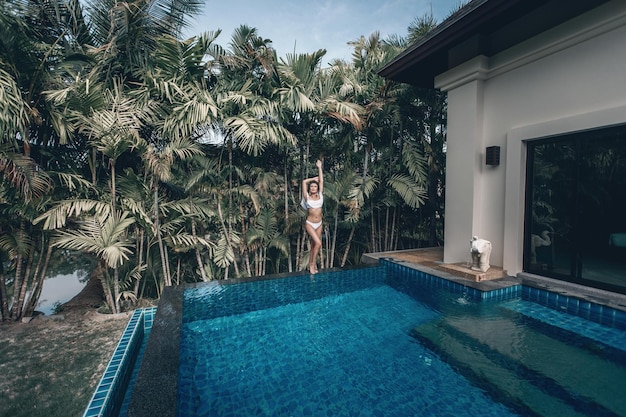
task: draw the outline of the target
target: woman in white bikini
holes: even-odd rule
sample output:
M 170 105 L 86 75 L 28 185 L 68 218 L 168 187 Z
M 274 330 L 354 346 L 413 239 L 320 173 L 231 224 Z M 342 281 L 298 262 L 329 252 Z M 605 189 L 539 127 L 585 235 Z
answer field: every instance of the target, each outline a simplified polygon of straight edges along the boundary
M 316 262 L 317 255 L 319 254 L 322 244 L 321 239 L 322 231 L 323 181 L 322 162 L 317 159 L 316 165 L 318 169 L 318 176 L 306 179 L 302 181 L 302 200 L 301 204 L 308 212 L 305 224 L 305 228 L 310 237 L 311 246 L 309 260 L 309 272 L 313 274 L 318 272 Z

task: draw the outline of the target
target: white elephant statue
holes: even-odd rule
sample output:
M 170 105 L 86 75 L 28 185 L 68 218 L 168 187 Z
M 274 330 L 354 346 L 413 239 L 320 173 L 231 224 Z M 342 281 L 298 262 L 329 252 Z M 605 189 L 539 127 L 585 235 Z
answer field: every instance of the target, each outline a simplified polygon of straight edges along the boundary
M 480 239 L 476 236 L 473 236 L 470 242 L 470 251 L 472 259 L 471 270 L 486 272 L 490 267 L 489 261 L 492 248 L 492 245 L 490 241 L 484 239 Z

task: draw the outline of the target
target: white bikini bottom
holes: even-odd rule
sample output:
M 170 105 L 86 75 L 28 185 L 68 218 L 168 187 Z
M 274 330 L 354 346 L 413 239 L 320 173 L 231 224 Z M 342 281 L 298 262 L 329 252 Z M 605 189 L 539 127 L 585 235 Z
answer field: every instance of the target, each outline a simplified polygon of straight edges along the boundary
M 322 221 L 316 222 L 312 222 L 308 220 L 306 220 L 306 224 L 307 223 L 312 226 L 314 230 L 316 230 L 322 225 Z

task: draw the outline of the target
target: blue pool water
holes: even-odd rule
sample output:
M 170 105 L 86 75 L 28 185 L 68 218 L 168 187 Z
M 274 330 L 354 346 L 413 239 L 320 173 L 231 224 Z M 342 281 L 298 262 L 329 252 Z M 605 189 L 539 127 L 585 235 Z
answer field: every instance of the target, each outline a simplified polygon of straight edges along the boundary
M 185 292 L 178 381 L 178 416 L 558 416 L 626 416 L 626 402 L 623 398 L 623 383 L 626 379 L 626 334 L 623 329 L 597 323 L 522 299 L 517 289 L 508 290 L 508 296 L 485 301 L 467 290 L 414 282 L 403 275 L 388 274 L 386 268 L 377 268 L 363 274 L 323 274 L 241 284 L 199 286 Z
M 249 416 L 255 415 L 276 416 L 351 416 L 360 415 L 383 416 L 406 416 L 419 415 L 458 416 L 461 409 L 469 416 L 501 416 L 512 415 L 503 405 L 492 402 L 483 392 L 455 374 L 451 367 L 418 343 L 409 333 L 413 327 L 436 317 L 438 313 L 388 286 L 379 287 L 254 312 L 188 323 L 183 330 L 179 394 L 186 400 L 180 403 L 180 415 Z

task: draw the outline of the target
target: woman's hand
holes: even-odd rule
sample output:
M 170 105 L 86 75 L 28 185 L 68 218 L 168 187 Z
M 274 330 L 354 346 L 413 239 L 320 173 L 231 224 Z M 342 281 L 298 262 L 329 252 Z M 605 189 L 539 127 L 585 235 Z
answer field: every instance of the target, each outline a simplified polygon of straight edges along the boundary
M 319 168 L 323 167 L 322 166 L 322 162 L 321 160 L 317 160 L 316 162 L 316 166 Z

